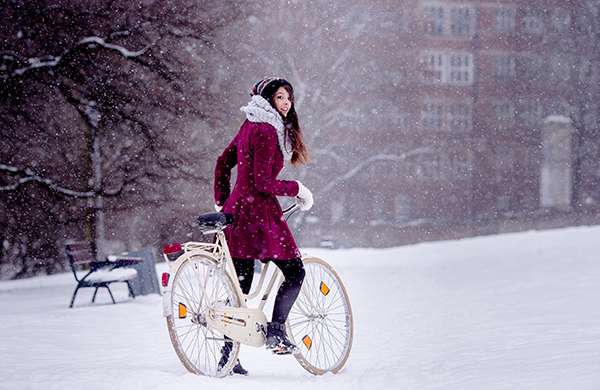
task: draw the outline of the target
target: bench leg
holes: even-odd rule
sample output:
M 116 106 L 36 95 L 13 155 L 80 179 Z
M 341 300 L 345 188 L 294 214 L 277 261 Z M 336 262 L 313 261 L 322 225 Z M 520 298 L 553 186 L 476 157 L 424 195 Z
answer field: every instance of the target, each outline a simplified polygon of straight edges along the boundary
M 93 304 L 95 301 L 96 296 L 98 289 L 101 287 L 106 287 L 112 300 L 113 304 L 116 304 L 116 302 L 110 289 L 108 285 L 103 285 L 105 286 L 100 286 L 96 287 L 93 297 L 92 302 Z
M 135 298 L 135 295 L 129 281 L 126 282 L 128 287 L 130 296 L 133 298 Z
M 109 293 L 112 300 L 113 304 L 116 304 L 116 302 L 110 289 L 108 285 L 106 285 L 106 287 Z
M 71 300 L 69 308 L 72 308 L 74 304 L 75 297 L 80 287 L 79 285 L 78 285 L 75 290 Z
M 96 295 L 99 287 L 96 287 L 95 290 L 94 295 L 93 293 L 92 303 L 96 302 L 95 301 Z

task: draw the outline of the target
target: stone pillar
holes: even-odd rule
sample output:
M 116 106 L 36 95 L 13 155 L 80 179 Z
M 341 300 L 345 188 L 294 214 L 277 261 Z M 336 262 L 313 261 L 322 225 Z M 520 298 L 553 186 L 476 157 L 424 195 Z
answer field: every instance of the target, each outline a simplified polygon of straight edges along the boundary
M 553 115 L 548 117 L 544 120 L 541 137 L 543 156 L 540 175 L 540 207 L 564 208 L 568 208 L 571 204 L 572 189 L 573 185 L 572 172 L 572 156 L 571 149 L 573 129 L 569 118 L 562 116 Z

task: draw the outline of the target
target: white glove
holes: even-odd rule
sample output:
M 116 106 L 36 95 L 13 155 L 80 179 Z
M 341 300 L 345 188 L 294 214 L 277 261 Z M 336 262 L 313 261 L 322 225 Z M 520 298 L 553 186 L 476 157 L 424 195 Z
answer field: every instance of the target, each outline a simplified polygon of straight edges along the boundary
M 302 211 L 306 211 L 310 209 L 313 204 L 313 196 L 311 192 L 301 183 L 297 181 L 299 188 L 298 194 L 296 196 L 296 203 Z
M 220 206 L 216 204 L 215 205 L 215 209 L 217 212 L 221 212 L 221 211 L 223 207 L 224 206 Z

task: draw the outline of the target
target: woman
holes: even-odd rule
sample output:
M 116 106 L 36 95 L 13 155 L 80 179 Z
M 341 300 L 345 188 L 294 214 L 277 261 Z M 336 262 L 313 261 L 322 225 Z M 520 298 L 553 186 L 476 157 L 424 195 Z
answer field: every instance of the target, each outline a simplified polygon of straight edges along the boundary
M 294 105 L 293 87 L 283 78 L 265 78 L 253 87 L 251 102 L 240 109 L 246 113 L 246 119 L 233 140 L 218 159 L 216 164 L 214 192 L 217 210 L 233 214 L 236 222 L 226 228 L 225 232 L 242 291 L 247 295 L 250 290 L 254 273 L 254 260 L 258 259 L 264 262 L 272 261 L 282 272 L 285 279 L 276 296 L 272 319 L 267 325 L 266 347 L 278 354 L 288 354 L 296 351 L 296 346 L 286 337 L 285 324 L 288 314 L 298 295 L 305 275 L 300 252 L 282 215 L 282 210 L 276 196 L 296 197 L 296 202 L 303 211 L 312 208 L 313 199 L 311 192 L 298 181 L 277 180 L 277 176 L 287 160 L 294 166 L 302 166 L 309 162 L 307 146 L 304 141 Z M 231 171 L 237 164 L 237 177 L 234 188 L 230 190 Z

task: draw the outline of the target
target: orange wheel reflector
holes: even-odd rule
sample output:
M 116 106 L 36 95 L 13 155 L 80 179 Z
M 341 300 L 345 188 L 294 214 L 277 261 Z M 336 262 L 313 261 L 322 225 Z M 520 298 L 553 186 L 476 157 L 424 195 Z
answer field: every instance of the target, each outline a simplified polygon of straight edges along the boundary
M 186 318 L 187 316 L 187 308 L 183 303 L 179 303 L 179 318 L 182 319 Z
M 307 348 L 310 349 L 312 345 L 312 340 L 307 334 L 302 340 L 302 341 Z
M 320 290 L 324 296 L 328 294 L 330 290 L 325 284 L 326 283 L 321 282 L 320 289 Z

